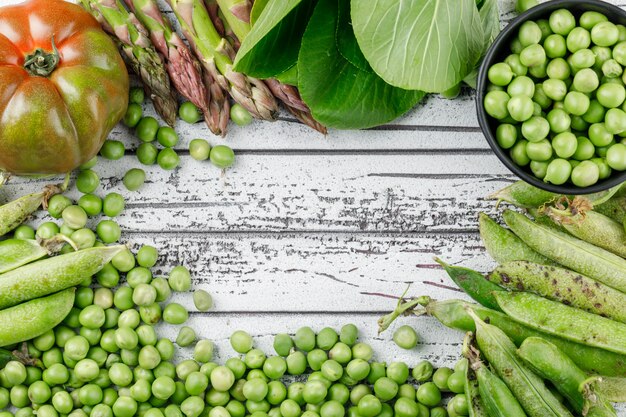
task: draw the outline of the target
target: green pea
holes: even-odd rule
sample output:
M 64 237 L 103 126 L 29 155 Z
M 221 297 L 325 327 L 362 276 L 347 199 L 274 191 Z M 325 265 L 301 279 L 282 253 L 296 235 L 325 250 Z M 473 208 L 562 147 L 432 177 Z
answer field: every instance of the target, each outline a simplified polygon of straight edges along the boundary
M 235 104 L 231 106 L 230 113 L 231 120 L 236 124 L 240 126 L 245 126 L 250 124 L 253 120 L 252 116 L 249 111 L 239 104 L 235 102 Z
M 520 53 L 520 60 L 522 64 L 528 67 L 533 67 L 538 66 L 546 62 L 546 53 L 544 49 L 541 45 L 537 44 L 533 44 L 525 47 Z
M 162 316 L 162 311 L 160 306 L 157 302 L 148 306 L 144 306 L 140 307 L 140 315 L 142 320 L 146 323 L 150 325 L 156 324 L 161 320 Z
M 376 395 L 380 400 L 384 402 L 389 401 L 396 397 L 399 389 L 398 383 L 392 379 L 387 377 L 382 377 L 377 380 L 374 384 L 374 391 Z
M 200 289 L 194 291 L 193 298 L 194 304 L 197 310 L 200 311 L 205 312 L 212 308 L 213 304 L 212 296 L 204 290 Z
M 517 165 L 522 166 L 528 165 L 530 163 L 530 159 L 527 154 L 526 148 L 529 142 L 525 140 L 520 140 L 511 148 L 510 153 L 511 158 Z
M 271 379 L 275 380 L 280 379 L 284 375 L 287 370 L 287 365 L 286 360 L 279 356 L 269 357 L 264 363 L 263 366 L 263 370 L 266 375 Z
M 161 126 L 158 130 L 156 136 L 158 143 L 165 147 L 174 147 L 178 143 L 179 139 L 174 129 L 168 126 Z
M 142 117 L 142 113 L 143 113 L 141 105 L 136 103 L 130 103 L 123 118 L 123 123 L 127 126 L 132 128 L 137 126 L 140 121 Z
M 79 321 L 81 325 L 89 329 L 96 329 L 102 327 L 106 319 L 104 311 L 102 307 L 95 305 L 89 305 L 82 310 L 79 316 Z
M 165 170 L 172 170 L 176 168 L 179 164 L 180 160 L 178 155 L 174 149 L 170 148 L 166 148 L 159 151 L 157 158 L 157 162 L 160 167 Z
M 489 81 L 495 85 L 502 86 L 507 86 L 512 80 L 514 75 L 512 70 L 510 66 L 504 62 L 500 62 L 493 65 L 489 68 L 488 73 L 488 77 Z
M 264 363 L 266 359 L 264 352 L 259 349 L 251 349 L 245 354 L 244 361 L 249 369 L 258 369 L 262 368 Z
M 122 142 L 115 140 L 105 140 L 104 144 L 100 150 L 100 155 L 109 160 L 117 160 L 121 159 L 124 155 L 125 151 L 124 145 Z
M 553 137 L 552 142 L 552 146 L 555 152 L 559 158 L 567 159 L 573 156 L 576 151 L 578 144 L 577 138 L 573 133 L 567 132 L 563 132 Z M 544 159 L 536 159 L 544 161 L 548 160 L 549 158 Z
M 371 394 L 367 394 L 361 398 L 357 405 L 358 413 L 363 417 L 373 417 L 379 414 L 382 410 L 382 405 L 380 400 Z
M 455 372 L 449 376 L 447 383 L 448 389 L 452 392 L 458 394 L 464 392 L 465 376 L 464 372 Z
M 196 341 L 196 333 L 191 327 L 187 326 L 183 326 L 179 331 L 179 333 L 177 337 L 176 342 L 179 346 L 184 347 L 190 346 L 192 344 Z
M 142 347 L 139 353 L 139 366 L 144 369 L 151 370 L 157 367 L 161 360 L 160 355 L 158 351 L 153 345 L 147 345 Z
M 605 83 L 600 86 L 596 91 L 596 98 L 601 105 L 607 108 L 614 108 L 618 107 L 623 103 L 626 96 L 626 90 L 623 85 L 612 83 Z
M 141 164 L 146 165 L 152 165 L 156 163 L 158 153 L 158 149 L 154 144 L 150 143 L 141 143 L 136 150 L 136 154 L 137 158 Z
M 191 124 L 195 123 L 202 119 L 202 116 L 199 110 L 193 103 L 189 102 L 185 102 L 180 105 L 178 112 L 180 118 L 184 121 Z
M 576 26 L 576 20 L 572 13 L 565 9 L 558 9 L 551 14 L 549 18 L 549 23 L 551 30 L 555 33 L 565 36 L 569 34 Z
M 361 342 L 356 344 L 352 348 L 352 354 L 355 359 L 362 359 L 369 362 L 373 356 L 373 351 L 371 347 L 367 344 Z
M 242 330 L 237 330 L 231 335 L 230 339 L 230 343 L 232 347 L 235 351 L 239 353 L 244 354 L 248 352 L 252 349 L 253 345 L 253 341 L 251 336 L 246 332 Z
M 609 132 L 604 123 L 595 123 L 590 126 L 588 133 L 589 133 L 589 138 L 595 147 L 599 147 L 608 146 L 613 140 L 613 135 Z
M 537 44 L 541 41 L 542 35 L 541 29 L 537 23 L 533 21 L 525 21 L 520 27 L 518 31 L 518 36 L 522 46 L 525 47 L 530 45 Z
M 215 145 L 210 151 L 210 155 L 209 157 L 212 164 L 219 168 L 224 169 L 231 167 L 235 161 L 235 156 L 234 152 L 230 147 L 223 145 Z
M 290 354 L 291 350 L 294 346 L 293 340 L 292 340 L 291 336 L 285 333 L 280 333 L 275 335 L 273 345 L 275 352 L 280 356 L 286 357 Z
M 136 191 L 142 187 L 145 181 L 146 174 L 142 169 L 136 168 L 132 168 L 126 172 L 123 178 L 123 183 L 127 190 L 132 191 Z
M 155 140 L 159 126 L 158 122 L 155 118 L 150 116 L 145 117 L 141 118 L 136 127 L 136 136 L 143 142 L 151 142 Z
M 555 159 L 549 163 L 544 181 L 549 182 L 556 185 L 561 185 L 565 183 L 569 179 L 572 169 L 570 164 L 567 160 L 563 159 Z
M 103 208 L 102 210 L 105 215 L 109 217 L 116 217 L 124 210 L 125 204 L 124 198 L 120 194 L 116 193 L 109 193 L 103 200 Z
M 589 31 L 582 27 L 574 27 L 567 36 L 566 41 L 568 50 L 573 53 L 581 49 L 585 49 L 589 47 L 591 43 L 591 37 Z
M 291 375 L 300 375 L 304 373 L 307 367 L 307 363 L 306 356 L 302 352 L 298 351 L 293 351 L 295 352 L 290 353 L 286 359 L 287 365 L 287 372 Z
M 595 163 L 598 167 L 599 171 L 599 179 L 602 180 L 607 178 L 611 176 L 612 172 L 611 168 L 608 164 L 605 158 L 592 158 L 591 161 Z
M 88 169 L 80 172 L 77 177 L 76 181 L 76 185 L 79 191 L 85 194 L 93 193 L 97 188 L 100 182 L 98 175 L 92 169 Z
M 359 358 L 355 358 L 348 363 L 346 367 L 346 373 L 352 378 L 357 381 L 363 380 L 367 377 L 370 372 L 370 365 L 366 360 Z
M 179 292 L 189 291 L 191 288 L 191 277 L 190 273 L 188 269 L 181 265 L 173 268 L 168 278 L 168 281 L 172 290 Z
M 416 395 L 417 400 L 421 403 L 429 407 L 433 407 L 438 406 L 441 401 L 441 394 L 440 387 L 434 382 L 426 382 L 418 387 Z M 450 372 L 447 376 L 445 380 L 446 384 L 448 378 L 452 373 Z M 442 369 L 449 369 L 447 368 L 439 368 Z M 444 383 L 440 381 L 439 383 Z M 433 376 L 437 374 L 435 373 Z M 447 390 L 447 384 L 446 387 Z
M 500 91 L 489 91 L 485 96 L 483 105 L 486 112 L 492 117 L 499 120 L 505 119 L 509 115 L 508 104 L 510 97 L 506 92 Z
M 201 340 L 196 343 L 194 350 L 194 359 L 201 363 L 206 363 L 212 360 L 214 348 L 213 342 L 206 340 Z
M 62 213 L 62 217 L 65 224 L 69 227 L 75 230 L 85 227 L 87 220 L 87 214 L 80 206 L 72 205 L 65 208 Z
M 54 236 L 59 233 L 59 228 L 57 224 L 53 222 L 44 222 L 37 228 L 36 237 L 43 239 L 48 239 Z
M 396 345 L 404 349 L 412 349 L 416 347 L 418 340 L 418 336 L 414 329 L 408 325 L 404 325 L 397 328 L 393 335 L 393 339 Z
M 562 58 L 553 58 L 548 64 L 546 68 L 547 75 L 551 79 L 566 80 L 570 77 L 571 71 L 568 63 Z
M 587 187 L 596 183 L 599 179 L 599 170 L 598 165 L 591 161 L 583 161 L 571 170 L 571 180 L 573 184 L 579 187 Z
M 209 159 L 210 152 L 211 148 L 210 144 L 204 139 L 194 139 L 190 141 L 189 148 L 190 156 L 194 159 L 199 161 L 203 161 Z
M 601 21 L 592 27 L 591 32 L 591 40 L 597 45 L 606 47 L 614 45 L 618 41 L 619 37 L 619 32 L 615 24 L 608 21 Z
M 352 351 L 349 345 L 344 343 L 340 342 L 334 345 L 329 352 L 329 358 L 334 360 L 343 365 L 347 364 L 352 358 Z
M 78 205 L 85 211 L 87 215 L 91 217 L 96 216 L 102 211 L 102 207 L 103 203 L 101 198 L 93 194 L 86 194 L 82 195 L 78 201 Z
M 327 388 L 325 384 L 321 381 L 317 380 L 313 380 L 307 382 L 304 387 L 302 394 L 305 402 L 311 404 L 317 404 L 326 398 L 327 392 Z
M 210 376 L 210 380 L 212 387 L 218 391 L 222 392 L 226 392 L 232 387 L 235 382 L 235 376 L 232 370 L 227 367 L 223 366 L 218 366 L 212 371 Z M 244 393 L 245 396 L 245 390 Z
M 510 43 L 510 45 L 509 45 L 512 52 L 516 54 L 519 54 L 524 47 L 523 46 L 518 36 L 517 36 L 513 38 L 513 39 Z
M 626 170 L 626 145 L 621 143 L 617 143 L 610 146 L 606 154 L 606 162 L 610 168 L 620 171 Z
M 123 250 L 123 251 L 114 256 L 111 262 L 114 267 L 121 272 L 128 272 L 135 267 L 135 260 L 133 254 L 128 250 Z

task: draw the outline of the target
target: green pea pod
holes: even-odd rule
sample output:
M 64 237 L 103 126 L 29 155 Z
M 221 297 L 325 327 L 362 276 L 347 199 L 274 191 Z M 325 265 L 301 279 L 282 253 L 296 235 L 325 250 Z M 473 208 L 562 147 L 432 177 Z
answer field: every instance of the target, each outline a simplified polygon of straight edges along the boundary
M 126 249 L 123 245 L 105 247 L 95 247 L 54 257 L 25 265 L 21 267 L 0 275 L 0 309 L 12 306 L 24 301 L 50 294 L 79 284 L 85 279 L 90 277 L 99 271 L 117 254 Z
M 608 217 L 619 223 L 624 223 L 626 220 L 626 196 L 622 195 L 621 196 L 617 196 L 600 205 L 593 206 L 595 211 Z
M 539 207 L 559 197 L 559 195 L 537 188 L 523 181 L 518 181 L 486 197 L 489 199 L 494 199 L 499 201 L 504 201 L 519 207 L 526 208 Z
M 556 301 L 593 313 L 614 319 L 621 322 L 626 323 L 626 294 L 591 279 L 578 273 L 559 267 L 541 265 L 524 261 L 514 261 L 500 265 L 487 275 L 487 279 L 501 286 L 514 291 L 522 291 L 534 293 L 551 300 Z
M 503 215 L 506 222 L 513 231 L 527 244 L 534 250 L 566 267 L 623 292 L 626 292 L 626 260 L 616 255 L 577 238 L 533 222 L 524 215 L 507 209 Z
M 480 353 L 476 347 L 472 343 L 473 335 L 470 331 L 466 336 L 463 348 L 463 355 L 469 360 L 468 373 L 473 373 L 479 396 L 477 396 L 470 389 L 470 394 L 466 393 L 468 397 L 469 410 L 474 408 L 476 402 L 478 405 L 478 415 L 482 415 L 492 417 L 526 417 L 526 414 L 519 402 L 509 388 L 500 378 L 490 371 L 486 365 L 480 360 Z M 479 400 L 470 402 L 469 395 L 473 395 L 474 400 Z
M 490 195 L 486 198 L 507 202 L 521 208 L 538 208 L 563 196 L 561 195 L 549 192 L 535 187 L 523 181 L 518 181 Z M 621 191 L 622 185 L 620 185 L 610 189 L 596 193 L 589 194 L 584 196 L 593 206 L 602 204 Z
M 66 243 L 71 245 L 76 249 L 74 243 L 66 236 L 60 234 L 50 239 L 36 240 L 8 239 L 0 242 L 0 274 L 7 272 L 55 253 L 59 252 Z
M 0 349 L 0 369 L 3 369 L 7 363 L 13 360 L 16 360 L 15 356 L 9 351 L 5 349 Z
M 603 376 L 596 385 L 596 389 L 599 394 L 603 396 L 607 400 L 613 402 L 626 403 L 626 378 L 620 377 L 609 377 Z
M 481 398 L 479 391 L 479 384 L 476 373 L 471 365 L 471 360 L 467 357 L 470 353 L 471 345 L 473 338 L 473 332 L 468 332 L 464 340 L 462 353 L 468 360 L 468 365 L 465 370 L 464 392 L 466 396 L 468 405 L 468 413 L 469 417 L 490 417 Z
M 622 257 L 626 257 L 626 232 L 623 225 L 604 215 L 590 210 L 584 199 L 577 197 L 570 201 L 560 202 L 555 206 L 546 207 L 543 212 L 551 221 L 560 226 L 572 235 L 578 238 Z
M 62 193 L 66 188 L 68 179 L 66 183 L 57 185 L 49 185 L 45 187 L 43 191 L 27 195 L 0 206 L 0 236 L 4 235 L 23 223 L 26 219 L 42 205 L 46 208 L 49 198 L 56 194 Z
M 620 354 L 626 355 L 626 324 L 621 323 L 556 302 L 528 293 L 499 292 L 494 294 L 502 310 L 510 317 L 516 321 L 530 327 L 555 336 L 578 343 L 584 344 Z
M 546 386 L 543 380 L 531 371 L 517 356 L 515 344 L 502 330 L 495 326 L 487 323 L 480 319 L 472 309 L 468 309 L 468 314 L 474 319 L 476 327 L 476 340 L 479 348 L 497 374 L 505 383 L 517 399 L 529 417 L 563 417 L 572 415 L 555 397 Z M 486 399 L 481 395 L 486 406 Z
M 530 337 L 525 340 L 518 349 L 518 354 L 534 372 L 542 378 L 550 381 L 554 386 L 567 400 L 576 412 L 589 417 L 615 417 L 616 413 L 612 406 L 604 399 L 599 397 L 593 390 L 594 383 L 590 381 L 589 377 L 566 355 L 553 344 L 540 337 Z M 595 381 L 595 377 L 590 380 Z
M 499 307 L 493 295 L 493 291 L 503 291 L 503 288 L 486 279 L 481 273 L 468 268 L 453 266 L 444 262 L 438 258 L 434 260 L 441 265 L 448 274 L 451 279 L 467 294 L 473 299 L 484 306 L 492 309 L 499 310 Z
M 626 377 L 626 356 L 583 344 L 572 342 L 534 329 L 517 322 L 503 313 L 461 300 L 452 300 L 437 301 L 423 295 L 407 302 L 399 302 L 395 311 L 379 319 L 379 331 L 384 331 L 398 316 L 413 312 L 418 315 L 427 314 L 435 318 L 447 327 L 463 331 L 475 331 L 474 321 L 469 315 L 466 308 L 470 307 L 483 320 L 501 329 L 518 347 L 527 337 L 540 336 L 551 342 L 573 359 L 580 368 L 589 373 L 615 377 Z M 416 306 L 422 306 L 424 310 L 412 311 Z
M 554 264 L 554 262 L 533 250 L 511 231 L 503 227 L 484 213 L 479 213 L 479 229 L 482 240 L 485 247 L 490 256 L 498 263 L 503 263 L 516 260 L 524 260 L 547 265 Z
M 65 318 L 72 308 L 74 302 L 75 288 L 70 288 L 63 291 L 44 297 L 32 300 L 0 311 L 0 324 L 0 347 L 6 346 L 34 338 L 50 330 L 60 323 Z

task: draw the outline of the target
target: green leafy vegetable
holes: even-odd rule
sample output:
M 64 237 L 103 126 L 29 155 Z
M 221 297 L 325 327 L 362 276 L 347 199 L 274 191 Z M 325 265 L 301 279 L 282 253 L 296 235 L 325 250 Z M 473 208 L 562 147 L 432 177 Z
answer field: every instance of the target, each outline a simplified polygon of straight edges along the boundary
M 250 32 L 241 45 L 235 61 L 235 70 L 257 78 L 271 78 L 288 70 L 296 64 L 302 36 L 315 4 L 315 0 L 274 0 L 267 3 L 255 22 Z
M 475 0 L 351 0 L 351 10 L 354 32 L 361 50 L 376 73 L 389 83 L 401 88 L 431 92 L 441 92 L 449 89 L 457 84 L 471 72 L 483 53 L 485 37 Z
M 298 84 L 302 98 L 309 107 L 315 119 L 327 126 L 346 129 L 371 127 L 390 121 L 409 110 L 424 96 L 424 92 L 404 90 L 390 85 L 374 73 L 359 48 L 350 24 L 349 2 L 342 0 L 320 0 L 317 5 L 303 36 L 298 62 Z
M 480 6 L 479 13 L 481 20 L 484 33 L 483 56 L 500 32 L 500 14 L 497 0 L 484 0 Z
M 268 4 L 270 0 L 256 0 L 253 4 L 250 15 L 250 21 L 251 25 L 254 25 L 257 19 L 258 19 L 266 5 Z

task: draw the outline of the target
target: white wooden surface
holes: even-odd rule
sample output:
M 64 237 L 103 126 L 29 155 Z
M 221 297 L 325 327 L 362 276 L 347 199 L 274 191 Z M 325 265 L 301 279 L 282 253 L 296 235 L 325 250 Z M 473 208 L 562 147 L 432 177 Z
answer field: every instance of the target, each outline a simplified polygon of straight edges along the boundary
M 487 271 L 493 264 L 484 251 L 477 232 L 477 215 L 480 211 L 495 212 L 493 202 L 483 200 L 485 196 L 515 180 L 491 152 L 478 127 L 473 93 L 469 90 L 453 102 L 433 95 L 404 117 L 389 125 L 365 131 L 331 131 L 326 138 L 287 117 L 274 123 L 258 122 L 242 129 L 232 125 L 226 140 L 212 136 L 202 123 L 191 126 L 179 120 L 181 168 L 168 173 L 157 167 L 147 167 L 148 181 L 139 192 L 127 192 L 119 180 L 128 168 L 141 166 L 133 155 L 138 142 L 127 128 L 119 125 L 110 136 L 125 142 L 128 154 L 120 161 L 100 161 L 95 170 L 103 177 L 98 193 L 121 192 L 127 199 L 127 211 L 118 219 L 123 229 L 123 240 L 133 245 L 152 244 L 160 249 L 158 274 L 166 275 L 173 266 L 182 263 L 192 270 L 196 286 L 214 294 L 215 310 L 205 314 L 194 313 L 190 294 L 176 294 L 175 299 L 190 308 L 193 325 L 201 336 L 216 341 L 220 358 L 233 354 L 226 337 L 235 329 L 243 329 L 255 336 L 258 345 L 271 351 L 272 334 L 292 331 L 305 324 L 317 329 L 352 322 L 360 327 L 363 340 L 373 344 L 378 360 L 402 360 L 411 365 L 426 357 L 440 366 L 453 364 L 459 358 L 462 333 L 447 329 L 431 318 L 401 318 L 386 334 L 376 335 L 376 320 L 394 307 L 395 301 L 366 293 L 400 294 L 411 284 L 409 295 L 429 294 L 435 298 L 464 297 L 431 258 L 436 255 L 452 263 Z M 196 162 L 187 155 L 188 141 L 198 137 L 233 147 L 237 155 L 236 166 L 223 174 L 207 162 Z M 413 324 L 422 339 L 415 351 L 401 351 L 391 340 L 393 329 L 400 324 Z M 0 191 L 0 201 L 37 189 L 47 181 L 15 179 Z M 513 18 L 513 0 L 501 0 L 503 22 Z M 41 212 L 33 220 L 33 225 L 47 219 Z M 173 330 L 163 326 L 163 334 L 174 337 Z M 150 104 L 144 112 L 154 114 Z

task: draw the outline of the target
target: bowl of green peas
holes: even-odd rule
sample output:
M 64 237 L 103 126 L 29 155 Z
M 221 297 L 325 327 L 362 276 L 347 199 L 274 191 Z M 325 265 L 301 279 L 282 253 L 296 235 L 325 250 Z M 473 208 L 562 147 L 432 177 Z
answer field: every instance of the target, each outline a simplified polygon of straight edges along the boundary
M 495 154 L 512 172 L 530 184 L 552 192 L 564 194 L 585 194 L 605 190 L 626 181 L 626 10 L 600 0 L 554 0 L 531 8 L 516 18 L 500 33 L 487 53 L 479 70 L 477 86 L 477 113 L 480 126 Z

